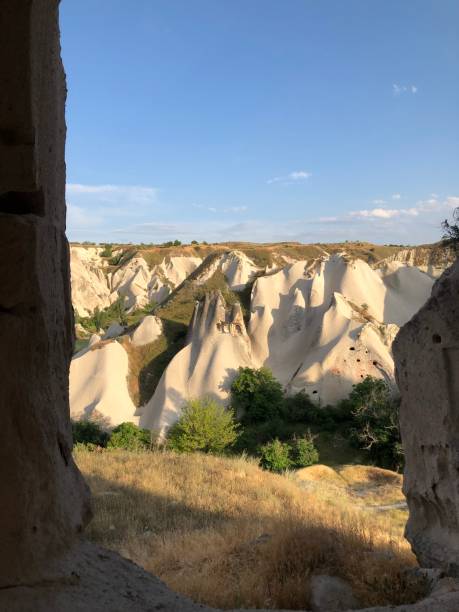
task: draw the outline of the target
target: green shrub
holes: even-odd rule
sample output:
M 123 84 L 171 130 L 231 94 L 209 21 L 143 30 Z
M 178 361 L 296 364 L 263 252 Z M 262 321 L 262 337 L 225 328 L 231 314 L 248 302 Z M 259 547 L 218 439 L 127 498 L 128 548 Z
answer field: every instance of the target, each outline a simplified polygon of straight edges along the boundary
M 218 454 L 234 444 L 238 435 L 238 426 L 234 419 L 233 412 L 225 408 L 215 400 L 208 398 L 189 400 L 183 409 L 182 414 L 177 423 L 171 427 L 168 433 L 168 447 L 178 452 L 188 452 L 199 451 Z
M 233 408 L 244 423 L 248 423 L 268 421 L 281 415 L 283 406 L 283 390 L 282 386 L 274 377 L 271 371 L 266 368 L 255 369 L 241 367 L 231 386 L 231 403 Z
M 290 456 L 291 449 L 289 444 L 281 441 L 277 438 L 260 447 L 260 464 L 263 468 L 271 471 L 280 473 L 288 469 L 292 466 L 292 462 Z
M 103 257 L 109 258 L 112 257 L 113 244 L 104 244 L 104 249 L 101 251 L 100 256 Z
M 279 417 L 276 417 L 268 421 L 245 424 L 243 429 L 238 438 L 233 449 L 236 454 L 245 451 L 253 455 L 257 455 L 261 445 L 276 438 L 283 440 L 291 438 L 292 432 L 292 426 Z
M 299 438 L 294 438 L 290 444 L 292 467 L 298 468 L 307 467 L 319 462 L 319 454 L 314 444 L 314 440 L 312 435 L 309 432 L 306 436 Z
M 154 441 L 154 435 L 147 429 L 143 429 L 134 424 L 129 422 L 125 422 L 115 427 L 112 431 L 107 447 L 112 449 L 117 448 L 133 451 L 139 451 L 151 449 Z
M 79 421 L 72 421 L 72 428 L 73 444 L 75 445 L 79 444 L 105 447 L 109 438 L 109 434 L 101 428 L 99 424 L 93 421 L 85 420 L 81 420 Z

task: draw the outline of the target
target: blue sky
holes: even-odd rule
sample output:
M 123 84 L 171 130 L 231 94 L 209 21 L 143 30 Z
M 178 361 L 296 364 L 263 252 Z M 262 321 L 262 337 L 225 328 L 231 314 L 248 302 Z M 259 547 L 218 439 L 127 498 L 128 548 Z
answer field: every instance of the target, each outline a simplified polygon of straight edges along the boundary
M 438 240 L 441 222 L 459 203 L 459 3 L 455 0 L 95 0 L 61 0 L 62 53 L 67 76 L 67 191 L 69 239 L 77 241 L 162 242 L 170 239 L 219 241 L 232 240 L 318 242 L 361 239 L 382 243 L 420 243 Z

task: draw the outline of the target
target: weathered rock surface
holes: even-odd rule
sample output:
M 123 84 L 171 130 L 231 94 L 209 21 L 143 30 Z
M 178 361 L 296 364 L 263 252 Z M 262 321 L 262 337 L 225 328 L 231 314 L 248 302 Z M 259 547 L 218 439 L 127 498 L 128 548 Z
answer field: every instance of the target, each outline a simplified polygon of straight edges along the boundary
M 0 77 L 2 88 L 0 99 L 0 350 L 2 437 L 0 448 L 0 588 L 40 580 L 47 565 L 73 543 L 89 518 L 89 497 L 86 486 L 72 459 L 67 387 L 69 366 L 73 341 L 73 321 L 70 298 L 68 245 L 65 235 L 65 166 L 64 161 L 65 127 L 64 115 L 65 81 L 60 58 L 57 0 L 20 0 L 9 2 L 0 2 L 0 30 L 1 34 Z
M 127 382 L 129 371 L 128 355 L 122 344 L 114 340 L 95 342 L 90 347 L 79 352 L 74 358 L 71 363 L 69 383 L 70 393 L 71 415 L 73 419 L 93 420 L 108 428 L 127 421 L 137 424 L 136 408 L 129 394 Z M 92 336 L 91 342 L 98 337 Z
M 162 332 L 162 324 L 161 319 L 152 315 L 148 315 L 143 319 L 139 325 L 134 331 L 132 335 L 132 344 L 135 346 L 142 346 L 153 342 L 158 339 Z
M 310 579 L 311 599 L 311 608 L 312 612 L 340 612 L 348 610 L 354 610 L 358 608 L 358 603 L 349 584 L 340 578 L 327 575 L 315 575 Z
M 176 594 L 157 578 L 149 574 L 134 564 L 111 551 L 105 550 L 88 543 L 83 543 L 60 560 L 58 575 L 49 574 L 43 581 L 33 585 L 0 590 L 0 611 L 11 612 L 151 612 L 159 610 L 166 612 L 204 612 L 211 609 L 194 603 L 182 596 Z
M 176 422 L 186 401 L 190 398 L 206 396 L 207 395 L 225 403 L 228 399 L 231 383 L 239 367 L 251 366 L 250 345 L 241 309 L 239 304 L 227 307 L 221 293 L 217 291 L 207 295 L 204 302 L 197 302 L 190 327 L 186 345 L 173 359 L 165 371 L 153 396 L 147 404 L 141 408 L 140 425 L 159 432 L 162 436 L 168 427 Z
M 116 322 L 113 322 L 108 328 L 103 337 L 104 340 L 112 339 L 117 337 L 123 334 L 125 330 L 123 326 Z
M 90 316 L 97 308 L 102 310 L 122 298 L 126 310 L 132 310 L 143 307 L 152 301 L 159 302 L 163 301 L 173 289 L 177 286 L 203 262 L 201 258 L 189 256 L 166 257 L 158 264 L 150 268 L 147 262 L 140 256 L 122 261 L 114 271 L 108 272 L 110 260 L 100 255 L 104 250 L 100 247 L 72 246 L 71 250 L 72 303 L 79 316 Z
M 401 428 L 406 457 L 404 488 L 410 511 L 406 534 L 422 566 L 438 567 L 455 576 L 459 575 L 459 335 L 459 262 L 456 262 L 435 284 L 431 297 L 420 311 L 402 328 L 395 341 L 393 348 L 397 366 L 396 375 L 402 398 L 401 411 Z

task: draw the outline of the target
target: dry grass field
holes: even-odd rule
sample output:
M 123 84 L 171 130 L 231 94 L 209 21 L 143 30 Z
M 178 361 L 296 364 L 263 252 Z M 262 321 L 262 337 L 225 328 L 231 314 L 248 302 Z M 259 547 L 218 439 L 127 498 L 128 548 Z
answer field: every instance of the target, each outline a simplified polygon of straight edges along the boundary
M 309 577 L 315 573 L 327 573 L 341 577 L 350 582 L 362 606 L 409 603 L 421 598 L 423 586 L 409 581 L 402 570 L 416 563 L 402 534 L 405 510 L 397 510 L 398 515 L 379 510 L 382 504 L 389 505 L 401 500 L 400 477 L 384 470 L 354 466 L 335 471 L 324 466 L 314 466 L 296 474 L 276 475 L 261 470 L 254 461 L 243 458 L 222 458 L 200 454 L 180 455 L 168 452 L 130 453 L 123 451 L 108 451 L 97 453 L 78 451 L 75 459 L 92 488 L 95 515 L 87 534 L 94 541 L 116 550 L 162 578 L 171 588 L 200 602 L 223 608 L 235 607 L 305 609 L 309 603 Z

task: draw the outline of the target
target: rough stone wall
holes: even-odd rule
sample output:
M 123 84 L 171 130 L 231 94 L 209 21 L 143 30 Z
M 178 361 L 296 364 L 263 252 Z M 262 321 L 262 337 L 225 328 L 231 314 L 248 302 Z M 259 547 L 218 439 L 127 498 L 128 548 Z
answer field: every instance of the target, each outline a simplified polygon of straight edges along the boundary
M 65 136 L 65 79 L 61 63 L 58 23 L 58 0 L 0 0 L 0 84 L 0 403 L 1 425 L 0 463 L 0 587 L 35 581 L 48 574 L 54 560 L 71 545 L 89 517 L 89 493 L 72 459 L 68 398 L 68 372 L 73 340 L 73 326 L 70 293 L 68 244 L 65 235 L 65 169 L 64 158 Z
M 428 567 L 439 567 L 454 575 L 459 575 L 459 298 L 459 259 L 434 285 L 431 297 L 425 305 L 401 330 L 394 343 L 393 348 L 396 364 L 396 376 L 402 397 L 401 410 L 401 430 L 406 456 L 406 466 L 404 478 L 404 490 L 407 497 L 410 513 L 406 534 L 421 565 Z

